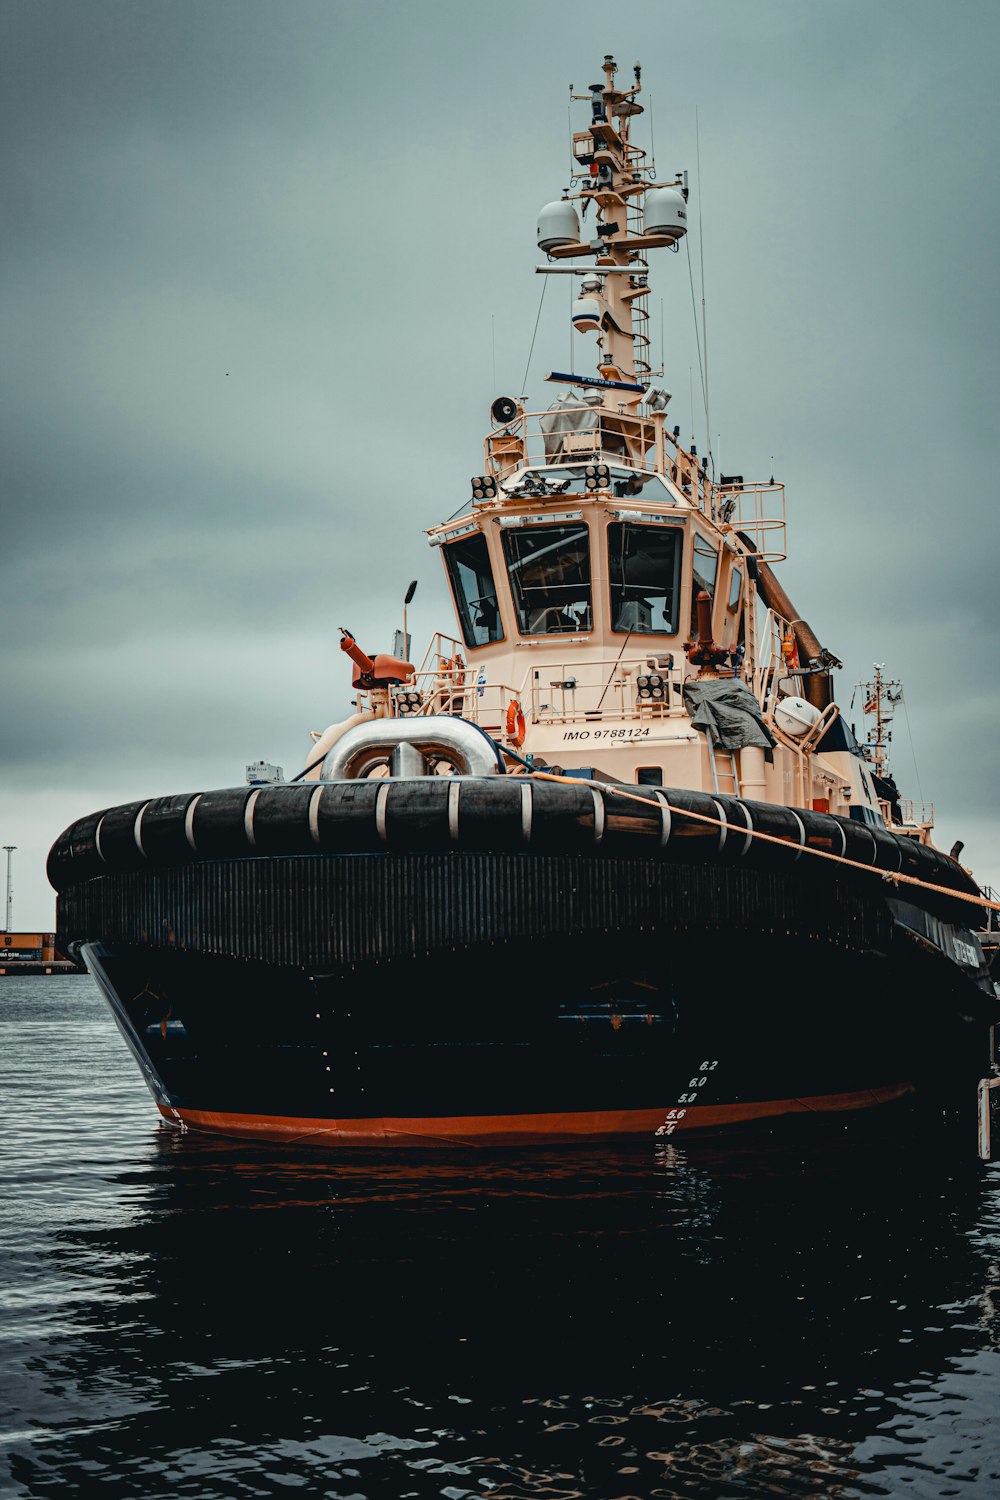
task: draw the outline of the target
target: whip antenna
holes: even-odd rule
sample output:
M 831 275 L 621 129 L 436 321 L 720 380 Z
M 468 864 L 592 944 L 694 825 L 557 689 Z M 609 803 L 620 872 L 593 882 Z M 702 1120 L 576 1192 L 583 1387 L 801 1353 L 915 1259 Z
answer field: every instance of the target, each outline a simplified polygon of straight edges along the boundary
M 704 356 L 703 382 L 706 426 L 706 446 L 711 458 L 711 433 L 709 391 L 709 370 L 707 336 L 704 261 L 704 240 L 702 222 L 702 178 L 700 162 L 700 136 L 698 107 L 696 104 L 696 165 L 698 181 L 698 213 L 702 324 L 702 341 Z
M 527 361 L 521 388 L 522 393 L 526 392 L 527 379 L 536 338 L 544 299 L 549 279 L 545 278 L 542 285 L 542 289 Z

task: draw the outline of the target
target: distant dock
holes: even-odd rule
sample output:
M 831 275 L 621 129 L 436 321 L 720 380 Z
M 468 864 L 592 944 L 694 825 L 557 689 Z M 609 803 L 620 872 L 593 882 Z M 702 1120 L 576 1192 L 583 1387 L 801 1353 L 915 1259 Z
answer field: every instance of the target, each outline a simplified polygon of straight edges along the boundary
M 82 974 L 87 972 L 85 967 L 68 958 L 55 947 L 55 933 L 2 931 L 0 935 L 0 977 L 37 975 Z

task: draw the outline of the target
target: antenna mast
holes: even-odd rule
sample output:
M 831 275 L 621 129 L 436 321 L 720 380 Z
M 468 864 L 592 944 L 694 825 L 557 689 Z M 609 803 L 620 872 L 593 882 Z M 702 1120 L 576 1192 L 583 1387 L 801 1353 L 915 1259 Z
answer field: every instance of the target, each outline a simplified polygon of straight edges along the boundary
M 603 81 L 590 84 L 586 93 L 570 91 L 570 99 L 590 105 L 590 122 L 572 135 L 573 165 L 570 184 L 559 201 L 547 204 L 539 214 L 537 243 L 552 262 L 586 256 L 591 263 L 583 269 L 580 293 L 571 310 L 574 331 L 597 335 L 597 378 L 553 371 L 549 379 L 592 386 L 600 390 L 605 411 L 624 414 L 647 397 L 652 373 L 647 252 L 654 248 L 675 248 L 687 231 L 687 185 L 682 173 L 670 181 L 657 182 L 649 154 L 630 139 L 633 119 L 641 114 L 641 67 L 636 63 L 632 86 L 616 85 L 617 62 L 609 53 L 602 61 Z M 557 265 L 537 268 L 549 275 L 563 268 Z
M 862 749 L 878 776 L 887 776 L 889 767 L 889 747 L 892 737 L 891 726 L 896 705 L 903 700 L 903 690 L 901 680 L 884 679 L 884 664 L 874 663 L 874 681 L 856 684 L 856 691 L 860 690 L 863 695 L 863 714 L 874 717 L 874 723 L 868 730 Z

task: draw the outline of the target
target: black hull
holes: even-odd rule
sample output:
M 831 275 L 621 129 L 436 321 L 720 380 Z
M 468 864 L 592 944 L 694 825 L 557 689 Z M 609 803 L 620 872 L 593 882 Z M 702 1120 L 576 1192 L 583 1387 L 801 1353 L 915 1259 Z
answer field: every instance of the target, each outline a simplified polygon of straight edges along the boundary
M 701 855 L 694 863 L 630 853 L 491 851 L 271 854 L 110 871 L 71 886 L 60 896 L 60 941 L 81 945 L 148 1080 L 164 1119 L 191 1128 L 317 1144 L 540 1141 L 667 1135 L 791 1113 L 862 1109 L 913 1093 L 967 1110 L 973 1130 L 976 1082 L 987 1071 L 996 1000 L 962 902 L 907 887 L 905 899 L 879 876 L 795 860 L 795 851 L 767 849 L 758 866 Z

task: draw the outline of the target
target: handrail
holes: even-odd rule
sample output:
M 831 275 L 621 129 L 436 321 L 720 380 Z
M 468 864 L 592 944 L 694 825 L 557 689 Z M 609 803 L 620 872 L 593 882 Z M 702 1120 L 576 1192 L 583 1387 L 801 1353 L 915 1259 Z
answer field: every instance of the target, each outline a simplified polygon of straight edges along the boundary
M 489 680 L 487 664 L 466 664 L 460 643 L 438 633 L 413 678 L 390 690 L 387 707 L 392 718 L 451 714 L 465 718 L 494 734 L 504 732 L 509 708 L 515 704 L 535 725 L 633 721 L 648 723 L 652 719 L 687 717 L 681 691 L 686 669 L 656 665 L 656 652 L 586 661 L 547 662 L 541 668 L 528 664 L 519 684 Z M 662 679 L 664 698 L 640 697 L 637 677 L 654 673 Z
M 664 414 L 621 402 L 617 411 L 607 405 L 593 406 L 586 403 L 519 412 L 510 422 L 489 431 L 484 443 L 486 470 L 501 481 L 523 466 L 534 467 L 557 463 L 599 461 L 625 464 L 642 472 L 659 473 L 670 479 L 697 508 L 719 524 L 748 534 L 761 560 L 773 562 L 787 558 L 787 526 L 784 485 L 772 479 L 722 487 L 708 477 L 705 458 L 683 447 L 679 438 L 666 428 Z M 577 415 L 587 419 L 579 428 L 545 433 L 540 422 L 558 415 Z
M 934 826 L 935 811 L 933 802 L 929 803 L 919 802 L 909 799 L 902 799 L 901 806 L 904 822 L 912 823 L 919 827 L 929 828 Z
M 656 472 L 655 451 L 655 424 L 652 417 L 629 408 L 623 403 L 617 412 L 606 407 L 582 403 L 549 409 L 522 412 L 510 422 L 492 430 L 485 439 L 485 461 L 490 472 L 498 479 L 506 478 L 522 465 L 535 466 L 565 462 L 616 461 L 645 472 Z M 578 428 L 546 432 L 541 429 L 541 419 L 576 415 L 586 420 Z

